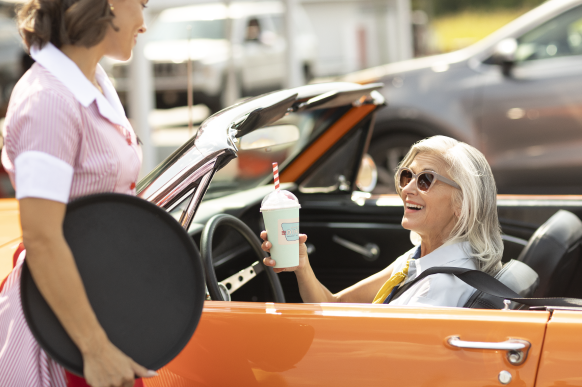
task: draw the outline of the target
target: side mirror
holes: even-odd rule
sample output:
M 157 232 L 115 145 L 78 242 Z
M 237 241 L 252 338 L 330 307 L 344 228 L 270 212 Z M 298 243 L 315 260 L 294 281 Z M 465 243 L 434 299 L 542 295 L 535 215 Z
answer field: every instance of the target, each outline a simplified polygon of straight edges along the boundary
M 356 185 L 359 190 L 363 192 L 369 192 L 373 191 L 377 184 L 378 176 L 377 168 L 373 159 L 369 154 L 365 154 L 362 160 L 359 172 L 358 173 L 356 181 Z
M 300 135 L 299 130 L 296 126 L 287 124 L 288 125 L 282 125 L 267 127 L 253 131 L 240 138 L 239 148 L 242 150 L 253 150 L 266 148 L 293 143 L 299 140 Z
M 518 47 L 518 41 L 514 38 L 506 38 L 499 42 L 496 46 L 494 50 L 493 57 L 495 64 L 499 65 L 504 76 L 510 77 L 511 71 L 515 63 L 515 58 Z

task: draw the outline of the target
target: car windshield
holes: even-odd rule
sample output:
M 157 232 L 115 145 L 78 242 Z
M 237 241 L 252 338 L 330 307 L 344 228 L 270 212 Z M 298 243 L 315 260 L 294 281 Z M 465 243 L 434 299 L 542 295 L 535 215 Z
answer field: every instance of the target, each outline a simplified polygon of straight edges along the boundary
M 345 113 L 346 107 L 318 110 L 306 112 L 290 114 L 273 124 L 272 129 L 283 126 L 293 126 L 297 128 L 299 133 L 299 138 L 295 141 L 275 146 L 249 150 L 239 150 L 237 158 L 233 160 L 226 166 L 215 174 L 205 196 L 204 200 L 209 200 L 256 186 L 272 177 L 272 163 L 276 162 L 282 165 L 296 156 L 314 139 Z
M 225 19 L 215 20 L 198 20 L 176 21 L 159 19 L 154 25 L 150 33 L 148 33 L 150 41 L 184 40 L 191 39 L 224 39 L 225 33 Z

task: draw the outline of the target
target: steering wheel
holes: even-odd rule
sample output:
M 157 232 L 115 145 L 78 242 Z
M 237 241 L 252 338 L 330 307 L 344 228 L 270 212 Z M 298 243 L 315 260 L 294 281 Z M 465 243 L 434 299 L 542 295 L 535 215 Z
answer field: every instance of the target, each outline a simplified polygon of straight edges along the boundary
M 282 287 L 279 278 L 272 268 L 264 265 L 262 260 L 268 255 L 262 250 L 260 240 L 248 226 L 236 217 L 226 214 L 219 214 L 212 217 L 206 224 L 202 232 L 200 244 L 201 250 L 200 250 L 206 276 L 206 282 L 211 299 L 219 301 L 230 301 L 230 294 L 261 272 L 266 271 L 272 292 L 277 303 L 285 303 L 285 299 Z M 258 262 L 241 271 L 219 283 L 214 269 L 212 253 L 212 243 L 215 230 L 222 225 L 226 225 L 231 227 L 241 234 L 250 245 L 259 259 Z

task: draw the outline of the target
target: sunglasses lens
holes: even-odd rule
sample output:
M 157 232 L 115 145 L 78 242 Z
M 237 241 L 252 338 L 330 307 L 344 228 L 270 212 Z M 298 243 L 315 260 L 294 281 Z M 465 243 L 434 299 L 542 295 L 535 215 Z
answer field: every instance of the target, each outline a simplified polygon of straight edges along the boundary
M 400 174 L 400 179 L 399 184 L 400 188 L 404 188 L 409 184 L 412 179 L 412 174 L 410 171 L 406 170 L 402 170 Z
M 428 191 L 434 180 L 434 175 L 430 173 L 421 173 L 418 177 L 417 183 L 418 187 L 419 190 L 424 191 Z

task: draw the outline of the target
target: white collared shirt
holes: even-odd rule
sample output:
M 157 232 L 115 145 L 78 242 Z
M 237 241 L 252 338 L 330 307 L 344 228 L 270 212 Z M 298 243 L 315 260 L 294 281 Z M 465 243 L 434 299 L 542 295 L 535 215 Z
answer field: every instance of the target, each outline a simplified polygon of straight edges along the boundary
M 398 298 L 390 302 L 389 305 L 432 306 L 463 307 L 473 293 L 475 289 L 451 274 L 436 274 L 424 278 L 401 294 Z M 461 267 L 476 270 L 478 269 L 475 259 L 470 257 L 471 247 L 469 242 L 460 242 L 462 243 L 446 244 L 423 257 L 411 260 L 407 277 L 401 286 L 413 280 L 426 269 L 437 266 Z M 395 260 L 394 273 L 402 270 L 408 261 L 414 254 L 419 247 L 415 247 Z
M 95 100 L 100 114 L 114 124 L 123 126 L 128 129 L 132 129 L 116 91 L 103 68 L 98 64 L 96 68 L 95 76 L 98 83 L 103 90 L 103 94 L 88 80 L 75 63 L 51 43 L 47 43 L 46 46 L 39 50 L 35 45 L 31 49 L 31 57 L 46 69 L 64 85 L 74 96 L 80 104 L 87 109 Z
M 29 197 L 42 198 L 65 203 L 74 198 L 100 192 L 113 192 L 134 194 L 141 163 L 141 151 L 135 134 L 125 114 L 116 92 L 107 75 L 99 64 L 96 69 L 96 79 L 103 90 L 103 94 L 88 80 L 76 64 L 52 44 L 48 43 L 41 49 L 33 47 L 30 54 L 37 61 L 19 81 L 13 90 L 5 123 L 6 134 L 2 162 L 12 181 L 18 199 Z

